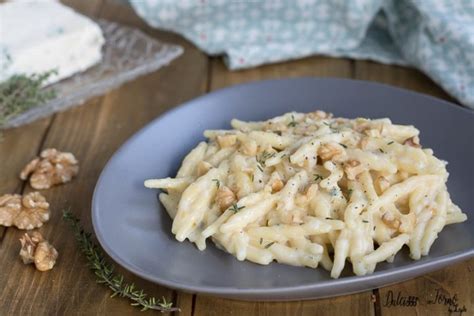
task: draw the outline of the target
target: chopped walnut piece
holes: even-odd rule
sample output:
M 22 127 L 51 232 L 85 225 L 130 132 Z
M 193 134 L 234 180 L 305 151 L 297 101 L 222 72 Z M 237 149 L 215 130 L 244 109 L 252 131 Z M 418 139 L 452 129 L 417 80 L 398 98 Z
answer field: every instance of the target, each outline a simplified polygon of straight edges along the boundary
M 419 148 L 421 148 L 420 141 L 418 136 L 414 136 L 407 139 L 403 142 L 403 145 L 408 145 L 412 147 Z
M 309 200 L 315 197 L 319 189 L 319 187 L 317 183 L 314 183 L 310 185 L 306 191 L 306 196 L 307 200 Z
M 47 241 L 43 241 L 38 244 L 35 253 L 35 258 L 34 262 L 36 267 L 39 271 L 44 271 L 51 270 L 55 265 L 58 254 L 57 250 L 49 243 Z
M 350 160 L 346 162 L 344 166 L 344 170 L 349 180 L 355 180 L 357 176 L 365 170 L 365 168 L 359 161 L 355 160 Z
M 256 141 L 249 139 L 249 140 L 242 142 L 240 149 L 244 154 L 250 156 L 254 156 L 257 154 L 258 148 Z
M 318 111 L 310 112 L 305 115 L 311 119 L 317 120 L 318 119 L 327 119 L 332 118 L 333 114 L 328 112 L 320 111 L 322 110 L 316 110 Z
M 379 129 L 371 128 L 373 129 L 368 129 L 364 130 L 364 134 L 370 137 L 380 137 L 381 135 L 381 133 Z
M 20 256 L 24 264 L 28 264 L 34 262 L 34 255 L 37 245 L 40 241 L 43 241 L 43 238 L 41 234 L 35 231 L 31 235 L 31 237 L 29 234 L 25 233 L 23 237 L 20 238 L 21 246 L 20 252 Z
M 213 166 L 209 163 L 204 161 L 200 161 L 197 166 L 197 173 L 198 177 L 199 177 L 207 173 Z
M 237 136 L 235 135 L 222 135 L 217 136 L 217 141 L 219 145 L 221 148 L 230 147 L 236 144 L 237 138 Z
M 225 186 L 221 186 L 218 190 L 216 196 L 216 202 L 220 209 L 222 211 L 226 209 L 232 205 L 236 200 L 236 196 L 232 190 Z
M 0 225 L 5 226 L 15 226 L 20 229 L 26 229 L 28 230 L 40 227 L 44 224 L 43 223 L 49 220 L 50 213 L 49 208 L 49 204 L 43 196 L 38 192 L 31 192 L 22 197 L 16 194 L 15 195 L 7 194 L 0 197 Z
M 318 154 L 321 158 L 323 160 L 336 160 L 340 158 L 343 155 L 344 151 L 343 147 L 341 145 L 334 143 L 325 143 L 320 146 L 318 150 Z
M 390 212 L 385 212 L 382 217 L 382 221 L 389 227 L 402 233 L 410 233 L 414 230 L 416 223 L 416 215 L 413 213 L 403 214 L 399 213 L 395 215 Z
M 49 242 L 45 240 L 39 232 L 34 232 L 30 235 L 26 233 L 20 239 L 21 247 L 20 252 L 20 256 L 24 264 L 34 263 L 37 270 L 44 271 L 51 270 L 55 264 L 58 256 L 58 252 Z
M 283 188 L 284 184 L 282 180 L 278 179 L 274 180 L 271 186 L 272 190 L 272 194 L 273 193 L 280 191 Z
M 382 217 L 382 221 L 389 227 L 393 229 L 398 230 L 400 226 L 400 220 L 395 217 L 391 212 L 385 212 Z
M 78 162 L 72 153 L 68 153 L 60 152 L 55 149 L 45 149 L 40 153 L 40 158 L 36 158 L 26 165 L 19 175 L 22 180 L 27 180 L 30 175 L 30 185 L 35 189 L 46 189 L 51 187 L 51 186 L 68 182 L 77 174 L 79 169 Z
M 364 137 L 366 136 L 362 137 L 361 138 L 358 144 L 359 148 L 365 150 L 368 148 L 370 139 L 369 137 Z

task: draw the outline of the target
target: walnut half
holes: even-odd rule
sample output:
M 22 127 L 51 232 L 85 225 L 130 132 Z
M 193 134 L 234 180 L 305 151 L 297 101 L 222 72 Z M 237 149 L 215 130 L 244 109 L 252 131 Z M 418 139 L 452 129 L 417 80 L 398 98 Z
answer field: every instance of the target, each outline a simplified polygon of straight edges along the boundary
M 321 145 L 318 150 L 318 154 L 321 158 L 321 159 L 325 161 L 328 160 L 336 161 L 340 159 L 341 159 L 344 154 L 344 148 L 339 144 L 332 142 L 330 143 L 326 143 Z
M 69 182 L 78 173 L 79 169 L 78 162 L 72 153 L 61 152 L 55 149 L 50 148 L 42 151 L 39 158 L 35 158 L 29 163 L 25 167 L 20 174 L 20 178 L 23 180 L 27 180 L 30 175 L 30 185 L 35 189 L 47 189 L 55 185 Z
M 421 148 L 420 141 L 420 140 L 418 136 L 414 136 L 407 139 L 403 142 L 403 145 L 406 145 L 417 148 Z
M 229 207 L 236 201 L 236 197 L 233 191 L 227 187 L 226 186 L 222 186 L 218 189 L 215 200 L 221 211 L 225 210 Z
M 56 262 L 58 255 L 57 250 L 46 240 L 42 236 L 39 232 L 34 232 L 30 235 L 26 233 L 20 238 L 21 248 L 19 254 L 24 264 L 34 263 L 37 270 L 44 271 L 51 270 L 54 266 Z
M 49 204 L 44 197 L 38 192 L 32 192 L 23 196 L 16 194 L 7 194 L 0 197 L 0 225 L 9 227 L 10 226 L 15 226 L 20 229 L 24 229 L 28 230 L 40 227 L 42 226 L 44 222 L 48 221 L 50 216 Z

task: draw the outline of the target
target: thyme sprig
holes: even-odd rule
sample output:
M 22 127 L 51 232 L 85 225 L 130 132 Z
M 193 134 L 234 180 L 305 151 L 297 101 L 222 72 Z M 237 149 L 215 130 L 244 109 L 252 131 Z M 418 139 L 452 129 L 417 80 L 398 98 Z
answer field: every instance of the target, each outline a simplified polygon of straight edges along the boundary
M 57 71 L 49 71 L 47 72 L 29 75 L 14 75 L 4 82 L 0 83 L 0 127 L 6 123 L 11 118 L 26 111 L 31 108 L 52 99 L 56 96 L 56 91 L 52 89 L 44 89 L 44 83 Z
M 291 121 L 286 125 L 289 127 L 296 127 L 298 123 L 298 122 L 295 121 L 294 115 L 291 115 Z
M 315 182 L 319 180 L 322 180 L 323 178 L 323 176 L 319 174 L 313 174 L 314 180 Z
M 218 190 L 220 186 L 220 181 L 217 179 L 212 179 L 213 183 L 214 181 Z
M 237 203 L 233 203 L 231 207 L 229 208 L 230 210 L 235 212 L 236 213 L 242 209 L 246 207 L 245 206 L 241 206 L 239 207 Z
M 131 305 L 141 307 L 141 311 L 150 310 L 156 310 L 162 312 L 166 312 L 181 311 L 176 307 L 172 307 L 173 303 L 166 300 L 163 296 L 161 300 L 149 296 L 142 290 L 137 289 L 134 283 L 124 283 L 124 279 L 122 275 L 114 274 L 114 266 L 106 262 L 104 255 L 98 246 L 92 240 L 92 235 L 84 230 L 80 223 L 80 220 L 76 217 L 68 210 L 63 210 L 63 218 L 72 228 L 80 249 L 87 259 L 89 267 L 95 274 L 97 278 L 97 283 L 105 284 L 113 291 L 111 297 L 119 296 L 127 298 L 132 301 Z
M 265 164 L 267 159 L 275 157 L 276 153 L 273 153 L 265 151 L 258 157 L 258 156 L 256 157 L 257 165 L 258 169 L 263 172 L 263 168 L 267 166 Z

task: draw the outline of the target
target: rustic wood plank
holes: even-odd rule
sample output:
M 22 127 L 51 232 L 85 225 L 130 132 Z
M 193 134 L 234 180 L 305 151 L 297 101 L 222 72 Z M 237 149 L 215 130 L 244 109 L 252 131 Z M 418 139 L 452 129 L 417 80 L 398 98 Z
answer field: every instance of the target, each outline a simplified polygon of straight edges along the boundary
M 80 0 L 60 0 L 61 2 L 62 3 L 71 7 L 75 10 L 85 15 L 95 17 L 99 12 L 102 7 L 103 3 L 103 0 L 90 0 L 86 1 Z
M 406 315 L 404 316 L 419 315 L 472 315 L 474 312 L 474 290 L 471 288 L 474 283 L 474 259 L 466 261 L 403 283 L 379 289 L 382 315 L 387 316 Z
M 91 232 L 90 211 L 90 202 L 95 183 L 103 166 L 117 148 L 138 129 L 164 111 L 204 92 L 207 80 L 208 58 L 178 37 L 169 35 L 166 40 L 185 46 L 185 53 L 170 65 L 157 72 L 143 77 L 105 95 L 89 101 L 84 105 L 56 115 L 56 118 L 44 143 L 43 148 L 51 147 L 73 152 L 80 161 L 81 170 L 77 178 L 69 184 L 43 191 L 52 205 L 52 216 L 50 222 L 39 230 L 56 246 L 60 254 L 57 266 L 52 271 L 44 273 L 38 272 L 31 266 L 24 266 L 18 258 L 20 230 L 8 230 L 2 245 L 2 254 L 0 258 L 0 284 L 7 285 L 0 289 L 0 315 L 62 314 L 135 314 L 137 310 L 129 306 L 127 299 L 109 299 L 110 292 L 102 286 L 96 284 L 93 274 L 86 268 L 84 258 L 78 251 L 72 233 L 61 219 L 61 210 L 70 207 L 73 212 L 82 219 L 85 227 Z M 173 292 L 133 276 L 122 269 L 117 269 L 128 279 L 155 296 L 173 299 Z
M 320 316 L 345 315 L 361 315 L 365 316 L 374 315 L 373 303 L 370 298 L 370 291 L 368 295 L 364 293 L 327 299 L 307 301 L 283 302 L 247 302 L 224 299 L 198 295 L 195 304 L 194 316 L 209 315 L 228 315 L 232 314 L 237 315 L 263 315 L 268 316 L 291 315 L 316 315 Z
M 175 316 L 188 316 L 193 314 L 193 311 L 195 296 L 192 294 L 187 293 L 183 292 L 177 292 L 176 306 L 180 306 L 179 307 L 181 311 L 179 313 L 175 313 Z
M 421 72 L 412 68 L 381 64 L 369 61 L 354 61 L 354 78 L 357 79 L 373 81 L 392 85 L 411 90 L 427 94 L 453 102 L 458 103 L 451 97 L 440 87 L 434 83 L 431 79 Z
M 372 291 L 335 298 L 307 301 L 283 302 L 245 302 L 198 295 L 196 296 L 194 308 L 194 315 L 225 315 L 229 314 L 242 315 L 339 315 L 374 315 L 374 309 L 371 299 Z M 348 60 L 322 57 L 311 57 L 303 59 L 272 65 L 268 65 L 251 69 L 233 72 L 229 72 L 221 60 L 214 59 L 212 63 L 212 71 L 210 87 L 213 90 L 227 86 L 250 81 L 287 77 L 312 76 L 325 76 L 352 77 L 352 62 Z
M 214 90 L 228 86 L 245 82 L 268 79 L 273 79 L 289 77 L 315 76 L 322 77 L 343 77 L 350 78 L 352 74 L 352 64 L 350 60 L 330 58 L 328 57 L 310 57 L 307 58 L 269 65 L 265 65 L 260 67 L 230 72 L 221 59 L 214 58 L 212 64 L 212 72 L 210 89 Z
M 465 305 L 468 310 L 464 315 L 474 312 L 474 292 L 471 287 L 474 282 L 472 273 L 474 260 L 470 260 L 406 282 L 382 288 L 376 291 L 377 296 L 376 309 L 380 310 L 382 315 L 436 315 L 449 314 L 448 307 L 442 304 L 428 304 L 427 302 L 434 299 L 437 289 L 441 289 L 441 294 L 453 297 L 456 293 L 460 309 Z M 444 91 L 431 80 L 419 71 L 403 67 L 389 66 L 366 61 L 356 61 L 354 69 L 355 79 L 370 80 L 389 84 L 431 95 L 457 103 Z M 403 299 L 397 301 L 398 293 L 403 297 L 419 297 L 418 306 L 392 306 L 392 294 L 395 304 Z

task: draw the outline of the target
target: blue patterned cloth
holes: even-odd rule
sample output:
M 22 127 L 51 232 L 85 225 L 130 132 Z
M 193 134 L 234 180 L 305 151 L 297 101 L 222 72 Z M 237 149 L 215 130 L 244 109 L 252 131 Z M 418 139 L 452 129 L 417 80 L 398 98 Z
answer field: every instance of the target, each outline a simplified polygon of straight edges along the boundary
M 419 69 L 430 77 L 464 105 L 474 108 L 474 0 L 284 0 L 129 0 L 136 12 L 152 26 L 173 31 L 181 34 L 207 53 L 213 55 L 223 54 L 229 69 L 237 69 L 318 54 L 372 60 L 384 63 L 412 66 Z

